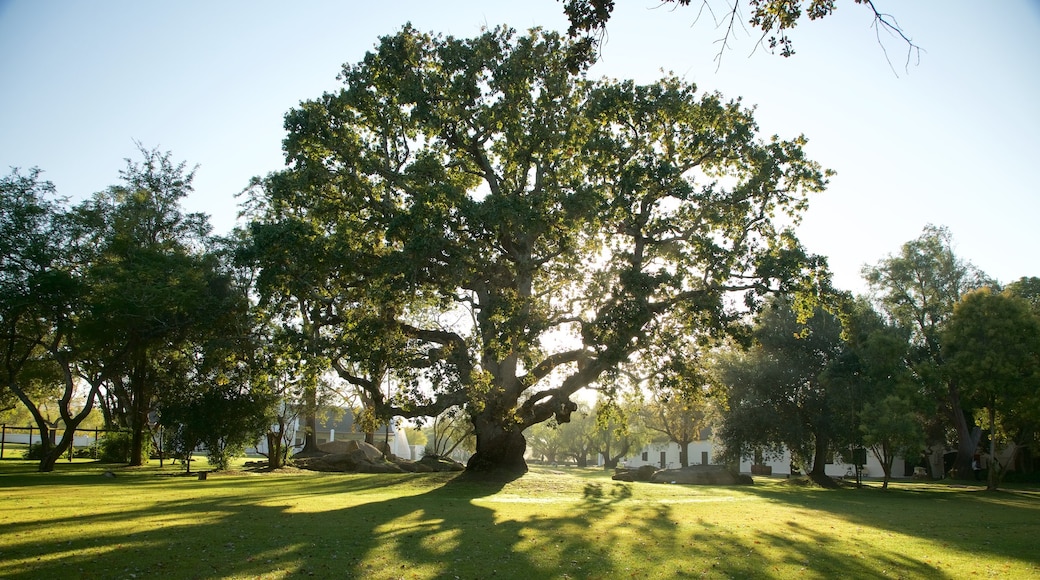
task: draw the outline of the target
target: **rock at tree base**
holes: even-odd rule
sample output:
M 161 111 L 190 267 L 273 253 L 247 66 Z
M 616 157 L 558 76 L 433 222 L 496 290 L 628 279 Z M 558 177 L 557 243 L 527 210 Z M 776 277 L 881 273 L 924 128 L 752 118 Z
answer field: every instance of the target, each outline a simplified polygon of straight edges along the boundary
M 693 465 L 685 468 L 660 470 L 654 473 L 650 480 L 654 483 L 668 483 L 702 485 L 741 485 L 754 483 L 750 477 L 735 473 L 723 466 L 711 465 Z
M 615 474 L 612 478 L 613 480 L 630 482 L 641 481 L 646 482 L 650 481 L 653 474 L 659 470 L 652 465 L 645 465 L 635 469 L 625 468 L 616 468 Z
M 361 441 L 347 440 L 324 443 L 319 446 L 321 455 L 294 456 L 294 461 L 297 467 L 311 471 L 361 473 L 413 473 L 443 471 L 461 471 L 465 468 L 460 463 L 447 459 L 428 456 L 416 462 L 396 458 L 391 453 L 385 456 L 377 447 Z
M 448 458 L 430 455 L 426 455 L 419 460 L 416 465 L 427 467 L 436 472 L 455 471 L 463 471 L 466 467 L 458 462 Z
M 636 469 L 618 469 L 612 479 L 619 481 L 643 481 L 655 483 L 669 483 L 695 485 L 738 485 L 753 484 L 753 480 L 748 476 L 734 473 L 725 467 L 714 465 L 695 465 L 679 469 L 667 469 L 661 470 L 649 464 Z

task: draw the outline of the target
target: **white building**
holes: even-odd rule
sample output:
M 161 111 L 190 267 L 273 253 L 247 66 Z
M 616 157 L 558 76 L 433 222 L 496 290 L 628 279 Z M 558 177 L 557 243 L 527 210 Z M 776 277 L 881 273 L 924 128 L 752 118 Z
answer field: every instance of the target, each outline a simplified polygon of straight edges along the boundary
M 650 443 L 639 452 L 622 460 L 621 465 L 633 468 L 645 465 L 652 465 L 664 469 L 681 468 L 679 446 L 675 443 Z M 786 451 L 778 458 L 763 457 L 761 462 L 756 466 L 752 460 L 742 460 L 739 469 L 741 473 L 753 475 L 790 475 L 792 471 L 790 451 Z M 712 464 L 716 453 L 715 444 L 710 440 L 695 441 L 689 445 L 688 463 L 691 465 Z M 855 474 L 855 467 L 850 460 L 835 453 L 825 468 L 826 474 L 832 477 L 839 477 Z M 864 477 L 883 477 L 883 470 L 880 463 L 871 451 L 867 450 L 866 463 L 861 472 Z M 892 479 L 910 477 L 914 471 L 907 468 L 905 461 L 901 458 L 896 458 L 892 467 Z
M 320 421 L 315 432 L 315 438 L 318 445 L 333 441 L 364 440 L 364 433 L 358 432 L 354 429 L 353 420 L 353 415 L 350 409 L 344 409 L 341 418 L 329 418 L 324 421 Z M 411 446 L 404 431 L 397 428 L 396 421 L 391 421 L 389 425 L 383 425 L 375 432 L 375 443 L 381 446 L 384 442 L 389 446 L 391 453 L 400 458 L 410 460 L 416 460 L 421 458 L 421 447 L 417 453 L 416 446 Z M 294 450 L 289 453 L 302 448 L 304 442 L 304 433 L 301 421 L 298 417 L 286 427 Z M 266 454 L 267 450 L 266 440 L 260 440 L 255 448 L 258 453 Z

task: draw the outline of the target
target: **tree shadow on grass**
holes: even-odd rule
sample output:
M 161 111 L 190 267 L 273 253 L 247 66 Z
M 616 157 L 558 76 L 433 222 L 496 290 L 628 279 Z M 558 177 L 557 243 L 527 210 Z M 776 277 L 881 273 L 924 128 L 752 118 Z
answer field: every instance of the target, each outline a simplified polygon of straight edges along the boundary
M 503 482 L 485 482 L 430 475 L 417 477 L 362 476 L 285 478 L 212 478 L 206 482 L 184 481 L 174 485 L 145 478 L 128 485 L 94 484 L 86 492 L 130 493 L 157 485 L 178 492 L 130 509 L 101 511 L 66 520 L 41 516 L 14 524 L 0 518 L 0 578 L 280 578 L 302 576 L 321 578 L 548 578 L 775 577 L 795 569 L 810 577 L 876 577 L 886 566 L 913 577 L 944 578 L 948 576 L 920 559 L 891 550 L 860 561 L 841 554 L 831 536 L 789 521 L 782 533 L 759 533 L 751 540 L 718 527 L 707 518 L 691 521 L 679 504 L 641 499 L 632 483 L 583 482 L 573 489 L 523 494 Z M 783 500 L 813 507 L 805 495 L 793 494 Z M 62 534 L 73 526 L 90 533 Z M 24 541 L 35 528 L 47 531 Z M 782 494 L 763 491 L 764 498 Z
M 829 513 L 847 522 L 846 535 L 860 528 L 878 533 L 904 535 L 969 554 L 992 556 L 1000 560 L 1016 560 L 1031 563 L 1034 570 L 1040 570 L 1040 553 L 1035 548 L 1035 539 L 1040 533 L 1040 492 L 1007 491 L 992 493 L 974 487 L 922 484 L 883 491 L 879 488 L 824 490 L 801 490 L 770 486 L 757 486 L 747 489 L 749 493 L 767 500 L 797 507 Z M 905 569 L 912 564 L 899 557 L 888 557 L 895 569 Z M 918 559 L 928 563 L 934 559 L 922 553 Z

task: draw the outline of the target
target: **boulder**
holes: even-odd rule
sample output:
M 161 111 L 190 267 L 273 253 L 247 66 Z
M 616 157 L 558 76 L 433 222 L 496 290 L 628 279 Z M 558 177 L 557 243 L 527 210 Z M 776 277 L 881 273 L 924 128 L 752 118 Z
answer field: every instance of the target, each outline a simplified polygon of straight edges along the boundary
M 749 483 L 750 477 L 743 478 L 723 466 L 711 465 L 693 465 L 685 468 L 660 470 L 654 473 L 650 481 L 656 483 L 667 483 L 701 485 L 741 485 Z
M 352 454 L 358 457 L 363 457 L 370 461 L 378 461 L 383 459 L 384 455 L 382 451 L 376 447 L 363 441 L 354 440 L 331 441 L 320 445 L 319 449 L 331 453 L 341 453 Z
M 353 455 L 346 453 L 335 453 L 316 457 L 294 458 L 295 465 L 300 468 L 314 471 L 333 472 L 346 472 L 355 471 L 358 467 L 358 461 Z
M 381 461 L 365 463 L 359 465 L 356 471 L 360 473 L 405 473 L 406 471 L 398 465 L 389 461 L 381 460 Z
M 426 455 L 415 463 L 427 467 L 432 471 L 438 472 L 457 471 L 463 471 L 466 467 L 462 464 L 448 458 L 431 455 Z
M 326 442 L 318 445 L 318 449 L 327 453 L 334 454 L 341 454 L 356 449 L 356 446 L 350 445 L 351 441 L 343 440 L 338 440 L 334 441 Z
M 644 465 L 635 469 L 627 468 L 615 468 L 615 475 L 611 477 L 613 480 L 630 482 L 641 481 L 646 482 L 651 480 L 651 478 L 659 469 L 652 465 Z
M 294 461 L 297 467 L 313 471 L 367 473 L 418 473 L 460 471 L 465 469 L 463 465 L 450 459 L 427 455 L 418 461 L 403 460 L 390 455 L 385 456 L 379 448 L 361 441 L 351 440 L 327 442 L 319 446 L 320 451 L 316 454 L 308 457 L 294 456 Z

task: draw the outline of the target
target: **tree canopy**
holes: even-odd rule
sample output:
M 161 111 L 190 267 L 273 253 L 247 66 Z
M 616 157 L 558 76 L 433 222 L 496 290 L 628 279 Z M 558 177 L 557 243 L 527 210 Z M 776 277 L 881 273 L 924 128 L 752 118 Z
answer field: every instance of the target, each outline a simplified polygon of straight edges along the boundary
M 907 355 L 908 363 L 920 388 L 944 409 L 956 431 L 958 454 L 955 467 L 959 477 L 966 478 L 971 472 L 971 462 L 978 440 L 978 431 L 973 431 L 961 397 L 959 383 L 942 370 L 945 361 L 940 336 L 953 312 L 954 306 L 967 291 L 991 284 L 987 276 L 972 264 L 958 257 L 954 251 L 952 235 L 947 228 L 928 225 L 919 237 L 904 244 L 898 253 L 887 257 L 874 266 L 864 268 L 864 277 L 874 291 L 883 309 L 892 320 L 910 333 L 910 348 Z
M 812 289 L 824 260 L 805 254 L 789 227 L 806 207 L 808 195 L 823 189 L 828 174 L 803 154 L 804 137 L 761 139 L 750 109 L 670 76 L 652 84 L 588 79 L 568 64 L 571 42 L 552 32 L 495 29 L 471 39 L 435 36 L 408 27 L 383 39 L 360 63 L 344 65 L 341 90 L 301 104 L 286 116 L 288 169 L 261 180 L 253 190 L 250 261 L 261 269 L 258 288 L 266 301 L 284 305 L 284 322 L 309 337 L 316 353 L 344 363 L 340 374 L 364 390 L 379 415 L 430 416 L 463 404 L 475 428 L 477 447 L 470 469 L 525 471 L 523 429 L 553 417 L 564 423 L 575 408 L 570 396 L 611 372 L 648 342 L 656 320 L 667 314 L 702 332 L 718 332 L 773 290 Z
M 747 352 L 731 351 L 721 355 L 718 367 L 718 381 L 721 387 L 722 415 L 715 433 L 723 449 L 723 456 L 732 460 L 750 457 L 760 449 L 779 456 L 786 448 L 816 483 L 829 486 L 833 484 L 825 472 L 825 466 L 836 449 L 846 449 L 855 439 L 855 404 L 852 385 L 844 381 L 832 381 L 827 373 L 840 359 L 844 350 L 841 321 L 820 307 L 803 322 L 788 300 L 778 297 L 758 318 L 754 333 L 755 344 Z
M 942 335 L 948 362 L 946 371 L 960 382 L 964 397 L 987 411 L 990 444 L 989 449 L 990 462 L 988 489 L 996 489 L 998 482 L 998 472 L 1007 468 L 996 464 L 997 416 L 1036 409 L 1040 400 L 1040 319 L 1034 314 L 1026 300 L 1007 293 L 997 293 L 986 288 L 967 293 L 957 304 L 949 323 Z

